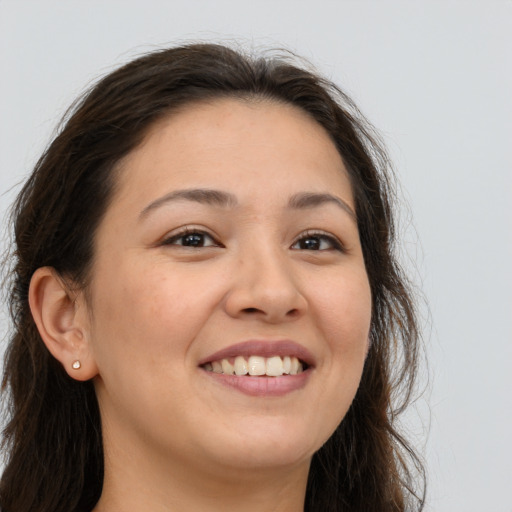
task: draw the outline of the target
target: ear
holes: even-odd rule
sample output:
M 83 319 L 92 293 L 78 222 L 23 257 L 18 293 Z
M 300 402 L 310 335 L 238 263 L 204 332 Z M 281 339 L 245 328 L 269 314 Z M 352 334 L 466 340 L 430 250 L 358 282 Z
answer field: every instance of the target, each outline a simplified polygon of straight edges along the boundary
M 37 270 L 32 277 L 29 290 L 29 303 L 31 312 L 41 337 L 49 351 L 63 366 L 68 375 L 77 380 L 83 381 L 88 380 L 97 375 L 98 370 L 93 356 L 89 333 L 89 316 L 82 292 L 72 292 L 66 284 L 62 277 L 51 267 L 42 267 Z

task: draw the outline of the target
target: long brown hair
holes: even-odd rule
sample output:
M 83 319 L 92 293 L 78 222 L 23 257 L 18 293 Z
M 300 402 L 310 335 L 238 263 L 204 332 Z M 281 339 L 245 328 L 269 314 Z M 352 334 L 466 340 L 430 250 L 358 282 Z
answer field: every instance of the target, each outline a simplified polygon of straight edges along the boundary
M 94 235 L 116 186 L 117 163 L 139 144 L 149 129 L 159 119 L 190 103 L 223 97 L 264 98 L 297 106 L 323 126 L 335 143 L 349 173 L 353 189 L 359 232 L 372 294 L 372 314 L 370 347 L 358 392 L 343 422 L 312 459 L 305 505 L 305 511 L 393 512 L 423 509 L 424 473 L 419 457 L 396 429 L 396 418 L 410 401 L 417 369 L 419 336 L 413 298 L 394 255 L 395 231 L 393 216 L 394 193 L 386 154 L 352 101 L 335 85 L 311 72 L 288 55 L 268 58 L 252 58 L 220 45 L 196 44 L 157 51 L 138 58 L 102 79 L 74 106 L 64 120 L 62 129 L 42 156 L 13 206 L 14 248 L 9 272 L 10 302 L 13 329 L 6 355 L 2 390 L 9 415 L 3 446 L 9 458 L 0 483 L 0 505 L 4 512 L 48 512 L 91 511 L 101 494 L 103 475 L 103 454 L 100 416 L 92 382 L 73 381 L 45 348 L 32 319 L 28 303 L 29 282 L 36 268 L 50 265 L 61 275 L 86 290 L 94 253 Z

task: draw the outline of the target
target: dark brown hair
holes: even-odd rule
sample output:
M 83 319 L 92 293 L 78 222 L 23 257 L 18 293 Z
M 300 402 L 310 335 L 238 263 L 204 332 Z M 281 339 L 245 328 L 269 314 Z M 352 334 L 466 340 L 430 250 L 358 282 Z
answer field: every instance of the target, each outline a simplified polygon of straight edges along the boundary
M 157 51 L 138 58 L 103 78 L 77 103 L 64 120 L 63 128 L 42 156 L 13 206 L 14 245 L 10 280 L 10 303 L 13 329 L 5 360 L 3 392 L 10 418 L 4 431 L 4 448 L 9 457 L 0 485 L 0 505 L 4 512 L 48 512 L 91 511 L 102 492 L 103 458 L 100 416 L 92 382 L 79 382 L 69 378 L 58 362 L 48 352 L 37 331 L 29 310 L 28 293 L 31 276 L 38 267 L 51 266 L 62 276 L 86 290 L 94 254 L 94 235 L 115 189 L 119 162 L 134 149 L 157 120 L 190 103 L 227 97 L 285 102 L 305 111 L 324 128 L 337 146 L 349 173 L 353 189 L 359 232 L 372 294 L 371 342 L 359 389 L 347 415 L 327 443 L 314 455 L 309 476 L 305 511 L 393 512 L 423 509 L 424 471 L 416 454 L 396 430 L 396 418 L 410 401 L 417 367 L 419 338 L 413 299 L 394 255 L 395 232 L 392 207 L 394 196 L 387 155 L 350 99 L 338 88 L 286 54 L 279 57 L 252 58 L 220 45 L 197 44 Z

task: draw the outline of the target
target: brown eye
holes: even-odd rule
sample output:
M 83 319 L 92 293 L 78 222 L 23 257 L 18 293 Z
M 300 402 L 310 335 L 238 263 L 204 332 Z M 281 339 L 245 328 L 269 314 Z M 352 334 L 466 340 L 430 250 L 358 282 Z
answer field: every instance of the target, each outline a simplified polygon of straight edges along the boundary
M 163 243 L 166 245 L 177 245 L 179 246 L 196 248 L 217 246 L 218 245 L 214 239 L 209 235 L 203 232 L 197 231 L 189 231 L 175 235 L 168 239 Z
M 291 248 L 297 250 L 317 251 L 332 250 L 342 250 L 341 244 L 335 237 L 318 233 L 316 234 L 308 234 L 300 238 L 293 244 Z

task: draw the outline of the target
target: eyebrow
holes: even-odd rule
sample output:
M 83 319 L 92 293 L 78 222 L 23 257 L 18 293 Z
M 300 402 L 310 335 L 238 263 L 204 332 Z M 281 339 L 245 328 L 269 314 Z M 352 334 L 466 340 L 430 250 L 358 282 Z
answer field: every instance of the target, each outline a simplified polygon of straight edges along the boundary
M 157 199 L 145 207 L 140 213 L 139 218 L 143 218 L 151 211 L 158 208 L 163 205 L 178 200 L 186 200 L 219 207 L 233 207 L 237 206 L 238 202 L 235 195 L 227 192 L 216 190 L 199 188 L 201 189 L 186 189 L 173 191 Z
M 288 206 L 293 209 L 305 209 L 314 208 L 325 204 L 332 203 L 338 206 L 352 217 L 353 220 L 356 220 L 356 215 L 352 208 L 342 199 L 334 195 L 327 193 L 314 193 L 304 192 L 302 193 L 297 193 L 290 198 Z
M 159 198 L 152 202 L 143 209 L 139 215 L 139 220 L 148 215 L 148 213 L 164 205 L 174 201 L 185 200 L 218 207 L 229 208 L 235 208 L 238 204 L 238 200 L 234 194 L 228 192 L 212 189 L 198 188 L 196 189 L 185 189 L 173 191 Z M 337 205 L 344 211 L 349 214 L 352 219 L 356 221 L 356 214 L 346 202 L 337 196 L 327 193 L 321 193 L 303 192 L 292 195 L 288 203 L 288 208 L 296 210 L 302 210 L 314 208 L 326 204 L 331 203 Z

